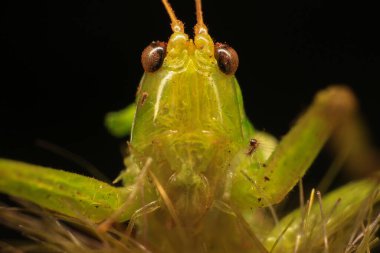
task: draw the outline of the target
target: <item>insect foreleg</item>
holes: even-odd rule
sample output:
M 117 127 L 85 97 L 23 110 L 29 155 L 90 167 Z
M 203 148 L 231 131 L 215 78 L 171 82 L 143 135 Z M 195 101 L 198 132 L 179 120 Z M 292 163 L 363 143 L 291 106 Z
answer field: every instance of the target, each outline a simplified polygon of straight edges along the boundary
M 268 206 L 280 202 L 297 183 L 303 176 L 319 152 L 326 142 L 340 126 L 349 122 L 355 115 L 357 108 L 356 99 L 348 88 L 341 86 L 334 86 L 318 93 L 313 103 L 303 116 L 299 118 L 294 127 L 283 138 L 266 163 L 265 167 L 259 166 L 251 160 L 244 152 L 240 152 L 232 163 L 233 171 L 233 177 L 231 181 L 230 197 L 232 202 L 242 207 L 247 206 Z
M 121 188 L 116 188 L 95 179 L 76 174 L 21 162 L 4 159 L 0 159 L 0 192 L 6 193 L 10 195 L 28 200 L 41 206 L 68 216 L 79 218 L 85 218 L 93 222 L 99 222 L 107 217 L 121 206 L 123 200 L 127 198 L 128 192 Z M 134 210 L 127 210 L 120 219 L 128 219 Z

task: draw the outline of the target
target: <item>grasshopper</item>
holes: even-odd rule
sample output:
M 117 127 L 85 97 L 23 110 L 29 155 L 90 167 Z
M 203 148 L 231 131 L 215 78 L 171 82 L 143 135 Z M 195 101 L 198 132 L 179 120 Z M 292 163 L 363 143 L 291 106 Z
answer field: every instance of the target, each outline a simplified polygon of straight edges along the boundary
M 245 114 L 242 95 L 235 73 L 238 67 L 239 61 L 236 51 L 227 44 L 213 42 L 204 23 L 200 0 L 196 0 L 197 22 L 192 40 L 185 32 L 183 24 L 176 16 L 168 1 L 162 0 L 171 20 L 172 35 L 167 42 L 152 42 L 142 53 L 142 65 L 145 71 L 138 88 L 135 104 L 119 112 L 108 115 L 107 124 L 113 133 L 120 135 L 132 130 L 125 162 L 127 169 L 121 173 L 117 180 L 123 182 L 123 187 L 115 187 L 97 180 L 72 173 L 6 159 L 0 159 L 0 191 L 31 202 L 61 215 L 60 218 L 81 224 L 93 232 L 96 238 L 104 243 L 94 249 L 87 240 L 77 237 L 70 246 L 53 242 L 55 237 L 45 233 L 44 240 L 59 245 L 57 251 L 76 252 L 96 250 L 106 252 L 327 252 L 366 252 L 374 241 L 374 234 L 380 218 L 371 208 L 380 198 L 378 194 L 379 186 L 377 179 L 370 178 L 348 184 L 322 198 L 319 192 L 311 194 L 308 202 L 280 220 L 268 218 L 264 209 L 280 203 L 299 182 L 322 148 L 332 136 L 341 145 L 348 145 L 345 136 L 338 133 L 356 133 L 360 127 L 357 118 L 357 101 L 350 90 L 343 86 L 332 86 L 318 93 L 311 105 L 278 144 L 274 137 L 255 129 Z M 273 152 L 266 152 L 260 144 L 276 146 Z M 128 221 L 126 229 L 114 229 L 115 224 Z M 2 217 L 13 217 L 11 210 L 3 209 Z M 360 225 L 366 223 L 367 227 L 359 234 Z M 116 233 L 120 240 L 110 236 Z M 350 157 L 359 156 L 350 152 Z

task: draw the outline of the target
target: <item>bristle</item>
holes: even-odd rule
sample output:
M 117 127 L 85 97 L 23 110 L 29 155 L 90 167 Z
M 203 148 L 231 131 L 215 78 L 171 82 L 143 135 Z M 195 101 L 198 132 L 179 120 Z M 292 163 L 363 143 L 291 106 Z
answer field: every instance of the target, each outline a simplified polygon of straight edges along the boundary
M 273 251 L 275 250 L 278 243 L 282 238 L 283 236 L 292 224 L 294 222 L 294 218 L 293 220 L 291 220 L 281 233 L 274 243 L 269 253 L 275 252 Z
M 2 253 L 5 246 L 13 252 L 76 252 L 81 253 L 92 252 L 129 253 L 127 252 L 145 253 L 149 252 L 144 246 L 138 243 L 131 238 L 113 228 L 106 233 L 100 235 L 96 230 L 96 224 L 91 223 L 87 223 L 77 219 L 66 217 L 63 219 L 58 218 L 53 214 L 44 209 L 28 204 L 23 208 L 12 208 L 4 206 L 0 208 L 0 222 L 13 229 L 18 230 L 23 233 L 26 237 L 36 241 L 36 243 L 25 243 L 25 245 L 20 245 L 0 244 L 0 248 Z
M 67 160 L 77 164 L 78 165 L 82 168 L 84 168 L 88 173 L 96 178 L 105 182 L 109 183 L 111 182 L 109 178 L 103 173 L 100 171 L 103 171 L 99 169 L 94 165 L 93 164 L 82 157 L 64 148 L 52 143 L 45 140 L 39 139 L 35 141 L 37 146 L 53 153 Z
M 323 230 L 324 248 L 324 252 L 327 253 L 329 252 L 329 245 L 328 238 L 326 221 L 324 212 L 323 208 L 321 192 L 317 191 L 318 202 L 320 210 L 322 225 Z
M 143 184 L 145 180 L 145 177 L 149 168 L 152 163 L 152 158 L 149 157 L 146 162 L 139 175 L 134 186 L 134 189 L 130 194 L 127 199 L 122 206 L 107 219 L 98 226 L 97 230 L 100 232 L 106 232 L 112 225 L 123 213 L 129 206 L 130 204 L 137 194 L 142 188 Z
M 176 211 L 172 202 L 166 192 L 164 188 L 158 180 L 156 176 L 155 176 L 153 172 L 149 171 L 149 173 L 160 195 L 176 225 L 178 229 L 179 235 L 183 242 L 187 242 L 185 233 L 186 234 L 183 230 L 183 227 Z
M 365 226 L 362 225 L 361 228 L 362 231 L 359 233 L 354 232 L 352 235 L 353 240 L 349 242 L 345 250 L 345 252 L 368 252 L 370 245 L 375 243 L 379 239 L 377 238 L 376 237 L 376 231 L 378 231 L 380 222 L 380 214 L 378 214 L 378 215 L 369 225 Z
M 303 222 L 304 226 L 304 230 L 305 229 L 307 228 L 309 224 L 308 223 L 309 218 L 312 206 L 313 206 L 314 200 L 315 189 L 312 189 L 309 200 L 308 201 L 307 206 L 307 210 L 305 218 Z

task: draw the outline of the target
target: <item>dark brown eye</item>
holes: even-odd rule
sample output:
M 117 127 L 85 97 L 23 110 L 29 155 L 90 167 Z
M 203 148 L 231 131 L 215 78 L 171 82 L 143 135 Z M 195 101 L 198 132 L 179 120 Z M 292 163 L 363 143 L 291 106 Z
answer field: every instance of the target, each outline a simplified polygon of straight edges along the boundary
M 153 72 L 157 70 L 162 66 L 164 58 L 165 58 L 166 54 L 166 43 L 157 41 L 158 42 L 153 42 L 143 50 L 141 57 L 142 66 L 146 72 Z
M 236 71 L 238 67 L 239 61 L 238 56 L 235 50 L 231 47 L 226 44 L 220 43 L 215 43 L 215 51 L 214 53 L 219 67 L 222 72 L 228 75 L 233 75 Z

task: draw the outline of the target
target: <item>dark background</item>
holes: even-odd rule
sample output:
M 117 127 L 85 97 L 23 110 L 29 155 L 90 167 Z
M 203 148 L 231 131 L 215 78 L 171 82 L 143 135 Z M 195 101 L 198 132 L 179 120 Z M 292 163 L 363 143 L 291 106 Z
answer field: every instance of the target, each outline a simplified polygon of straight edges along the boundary
M 50 1 L 46 6 L 31 0 L 25 4 L 17 1 L 1 3 L 1 28 L 0 111 L 0 157 L 6 157 L 87 174 L 86 170 L 67 159 L 35 146 L 36 139 L 46 140 L 70 151 L 90 161 L 110 178 L 115 178 L 122 167 L 120 148 L 123 141 L 111 137 L 102 125 L 105 112 L 122 108 L 133 101 L 136 88 L 143 72 L 140 62 L 141 51 L 153 40 L 166 41 L 171 34 L 169 18 L 159 0 L 129 1 Z M 350 2 L 341 0 L 261 1 L 204 1 L 205 22 L 214 41 L 227 42 L 236 49 L 240 58 L 240 66 L 236 74 L 243 91 L 248 115 L 257 127 L 273 133 L 278 137 L 286 133 L 294 120 L 308 105 L 317 91 L 333 83 L 345 83 L 352 88 L 360 100 L 362 114 L 368 124 L 374 143 L 380 147 L 380 102 L 379 93 L 380 77 L 379 73 L 380 61 L 378 34 L 379 19 L 378 10 L 374 3 L 363 1 Z M 192 28 L 195 23 L 194 4 L 192 0 L 171 0 L 179 18 L 184 21 L 188 33 L 192 34 Z

